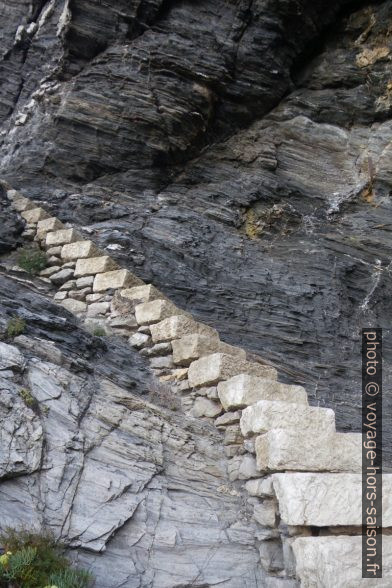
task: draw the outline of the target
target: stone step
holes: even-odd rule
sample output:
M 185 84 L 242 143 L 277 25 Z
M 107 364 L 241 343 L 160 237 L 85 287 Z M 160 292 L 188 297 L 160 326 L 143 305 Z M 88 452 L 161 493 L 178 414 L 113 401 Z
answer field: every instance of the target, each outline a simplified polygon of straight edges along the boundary
M 98 257 L 100 252 L 96 245 L 90 240 L 83 240 L 70 243 L 63 245 L 61 252 L 61 258 L 67 261 L 72 260 L 77 260 L 80 258 L 89 258 Z
M 45 246 L 48 247 L 52 247 L 69 243 L 79 240 L 79 236 L 75 229 L 71 228 L 69 229 L 62 229 L 47 233 L 46 237 Z
M 107 256 L 100 256 L 98 257 L 91 257 L 83 259 L 78 259 L 76 263 L 75 272 L 75 277 L 90 276 L 94 276 L 97 274 L 112 271 L 118 268 L 117 264 L 111 257 Z
M 325 408 L 311 407 L 309 406 L 283 402 L 262 400 L 243 410 L 240 423 L 242 432 L 245 437 L 258 433 L 265 433 L 272 429 L 285 429 L 302 430 L 304 435 L 309 431 L 317 432 L 321 435 L 335 432 L 335 415 L 333 410 Z
M 322 527 L 345 526 L 362 526 L 362 474 L 338 473 L 278 473 L 272 475 L 272 481 L 275 493 L 279 503 L 279 509 L 281 520 L 286 524 L 292 526 L 311 526 Z M 392 527 L 392 474 L 384 474 L 382 479 L 383 491 L 383 527 Z
M 12 200 L 12 205 L 14 209 L 18 212 L 22 213 L 22 212 L 36 208 L 36 204 L 31 201 L 27 198 L 24 197 L 15 191 L 14 190 L 10 190 L 7 192 L 7 196 Z M 14 198 L 10 197 L 8 193 L 13 192 L 20 195 Z
M 174 315 L 158 323 L 150 325 L 151 335 L 154 343 L 169 341 L 183 337 L 185 335 L 195 333 L 202 334 L 208 336 L 218 336 L 216 330 L 209 326 L 198 322 L 187 316 L 183 315 Z
M 136 319 L 139 325 L 150 325 L 161 321 L 172 316 L 180 315 L 184 315 L 192 318 L 189 314 L 175 306 L 173 303 L 166 299 L 157 299 L 152 301 L 146 302 L 139 304 L 135 307 L 135 313 Z
M 37 227 L 36 238 L 40 241 L 46 237 L 47 233 L 65 228 L 63 224 L 57 217 L 49 217 L 49 218 L 41 220 L 37 223 Z
M 121 269 L 119 270 L 111 271 L 103 273 L 98 273 L 95 278 L 93 286 L 93 292 L 99 292 L 104 291 L 108 289 L 112 289 L 123 288 L 129 286 L 143 285 L 143 281 L 125 269 Z
M 293 542 L 292 547 L 296 562 L 296 573 L 302 588 L 369 588 L 373 586 L 377 588 L 390 588 L 392 584 L 392 536 L 384 535 L 382 540 L 383 566 L 383 578 L 377 579 L 368 579 L 362 578 L 362 536 L 339 535 L 337 536 L 305 537 L 296 538 Z
M 121 290 L 120 295 L 125 298 L 135 301 L 143 302 L 147 302 L 158 299 L 165 299 L 165 296 L 156 288 L 151 284 L 146 284 L 144 285 L 135 287 Z
M 313 431 L 286 429 L 272 429 L 265 434 L 257 437 L 255 444 L 258 468 L 263 472 L 288 470 L 299 471 L 360 472 L 362 464 L 362 435 L 354 433 L 328 433 L 323 435 L 318 431 Z
M 291 403 L 303 404 L 307 405 L 308 402 L 306 390 L 301 386 L 284 384 L 277 381 L 246 374 L 240 374 L 218 384 L 218 395 L 225 410 L 233 410 L 249 406 L 260 400 L 272 400 Z
M 190 364 L 188 378 L 191 386 L 196 387 L 214 385 L 221 381 L 226 380 L 238 374 L 245 373 L 271 379 L 276 379 L 277 373 L 275 369 L 271 367 L 247 361 L 239 357 L 222 353 L 215 353 L 196 360 Z
M 198 334 L 190 334 L 174 341 L 173 342 L 173 360 L 175 364 L 187 366 L 194 361 L 206 355 L 208 355 L 214 352 L 219 352 L 237 356 L 246 359 L 246 353 L 243 349 L 229 345 L 220 341 L 217 332 L 215 337 L 211 337 Z
M 40 207 L 35 207 L 37 208 L 32 208 L 21 212 L 21 215 L 27 223 L 37 224 L 40 220 L 46 219 L 50 217 L 49 213 L 44 210 L 44 209 Z

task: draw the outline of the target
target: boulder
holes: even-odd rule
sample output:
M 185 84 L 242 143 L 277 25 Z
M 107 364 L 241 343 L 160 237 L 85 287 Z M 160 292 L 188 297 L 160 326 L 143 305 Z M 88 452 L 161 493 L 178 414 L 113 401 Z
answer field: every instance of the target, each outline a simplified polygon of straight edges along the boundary
M 16 346 L 4 343 L 0 341 L 0 370 L 15 369 L 19 371 L 24 367 L 25 361 L 23 356 L 20 352 Z
M 308 403 L 306 390 L 301 386 L 284 384 L 277 381 L 246 374 L 240 374 L 218 384 L 218 391 L 219 397 L 225 410 L 229 410 L 247 407 L 260 400 L 273 400 L 292 403 L 304 404 Z
M 62 284 L 66 282 L 72 278 L 74 274 L 74 270 L 71 268 L 64 268 L 50 276 L 50 279 L 53 284 L 58 285 Z M 52 269 L 54 268 L 49 268 Z
M 13 199 L 12 205 L 15 210 L 21 213 L 25 211 L 30 210 L 36 208 L 36 204 L 27 198 L 21 196 L 18 198 Z M 11 190 L 7 192 L 7 197 L 9 193 L 10 192 L 17 192 Z

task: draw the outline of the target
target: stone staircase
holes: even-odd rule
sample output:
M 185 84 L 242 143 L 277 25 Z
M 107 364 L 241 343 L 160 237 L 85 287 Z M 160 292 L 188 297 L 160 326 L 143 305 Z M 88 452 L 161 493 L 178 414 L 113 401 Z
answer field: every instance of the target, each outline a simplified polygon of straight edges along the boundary
M 269 365 L 248 361 L 244 350 L 221 341 L 216 330 L 193 319 L 189 313 L 177 307 L 152 285 L 144 282 L 118 264 L 91 241 L 83 238 L 74 228 L 66 226 L 41 207 L 8 186 L 7 196 L 26 223 L 24 234 L 26 240 L 36 241 L 48 256 L 48 267 L 40 273 L 42 279 L 56 286 L 54 300 L 79 317 L 89 330 L 104 329 L 106 333 L 124 336 L 131 346 L 149 359 L 150 365 L 160 382 L 181 398 L 183 411 L 195 417 L 214 420 L 216 427 L 222 431 L 230 484 L 244 486 L 254 507 L 254 518 L 260 526 L 260 564 L 271 577 L 270 587 L 290 588 L 300 585 L 306 588 L 357 588 L 363 586 L 391 587 L 392 581 L 392 475 L 383 476 L 384 578 L 376 580 L 361 579 L 361 434 L 336 433 L 334 410 L 309 406 L 304 387 L 279 383 L 276 370 Z

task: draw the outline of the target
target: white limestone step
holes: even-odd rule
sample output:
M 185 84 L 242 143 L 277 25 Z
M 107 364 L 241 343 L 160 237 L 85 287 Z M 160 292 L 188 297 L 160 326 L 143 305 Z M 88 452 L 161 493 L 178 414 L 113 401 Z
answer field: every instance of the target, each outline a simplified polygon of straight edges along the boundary
M 94 280 L 93 288 L 93 292 L 102 292 L 108 289 L 116 289 L 125 287 L 130 286 L 142 285 L 143 281 L 134 275 L 126 269 L 121 269 L 102 273 L 98 273 Z
M 242 432 L 245 437 L 259 433 L 266 433 L 272 429 L 285 429 L 302 430 L 304 435 L 308 431 L 319 432 L 320 435 L 335 432 L 335 415 L 333 410 L 325 408 L 314 407 L 292 403 L 262 400 L 244 409 L 242 415 L 240 423 Z
M 276 471 L 299 471 L 360 472 L 362 464 L 362 435 L 354 433 L 328 433 L 324 435 L 317 431 L 286 429 L 273 429 L 256 438 L 255 445 L 258 469 L 263 472 Z
M 296 538 L 293 542 L 292 547 L 296 562 L 296 573 L 302 588 L 392 588 L 392 536 L 383 535 L 383 578 L 377 579 L 362 579 L 362 536 L 351 536 L 339 535 L 337 536 L 305 537 Z
M 69 243 L 79 240 L 79 236 L 76 230 L 72 228 L 67 229 L 62 229 L 54 231 L 47 233 L 46 237 L 45 246 L 48 247 L 52 247 Z
M 282 383 L 275 380 L 271 380 L 243 373 L 218 384 L 218 395 L 225 410 L 234 410 L 249 406 L 260 400 L 271 400 L 308 405 L 307 392 L 302 386 L 290 385 Z
M 314 526 L 318 527 L 337 526 L 362 526 L 362 474 L 340 473 L 278 473 L 272 475 L 272 482 L 279 505 L 280 518 L 285 524 L 293 526 Z M 392 527 L 392 474 L 383 474 L 383 527 Z
M 172 316 L 183 315 L 192 318 L 190 314 L 175 306 L 173 303 L 166 299 L 157 299 L 155 300 L 138 304 L 135 308 L 135 314 L 137 323 L 141 326 L 144 325 L 150 325 L 161 321 Z
M 243 373 L 264 377 L 271 379 L 277 379 L 277 373 L 274 368 L 257 363 L 249 362 L 242 358 L 222 353 L 216 353 L 203 357 L 191 363 L 189 368 L 188 379 L 191 387 L 196 387 L 214 385 L 221 381 L 229 379 L 234 376 Z
M 242 349 L 220 341 L 217 333 L 214 337 L 197 334 L 190 334 L 173 341 L 172 345 L 173 349 L 173 360 L 176 365 L 182 365 L 187 366 L 201 357 L 208 355 L 214 352 L 219 352 L 237 356 L 246 359 L 246 352 Z
M 91 258 L 99 256 L 99 250 L 97 246 L 90 240 L 83 240 L 63 245 L 61 252 L 61 258 L 67 261 L 76 260 L 80 258 Z
M 35 207 L 37 208 L 33 208 L 25 210 L 20 213 L 21 215 L 27 223 L 37 224 L 39 221 L 50 217 L 50 216 L 44 209 L 40 207 Z
M 120 295 L 124 298 L 136 301 L 143 302 L 148 302 L 157 299 L 162 299 L 166 298 L 160 291 L 151 284 L 146 284 L 141 286 L 136 286 L 132 288 L 124 289 L 120 291 Z
M 189 317 L 181 314 L 172 316 L 150 326 L 152 339 L 154 343 L 169 341 L 180 338 L 188 334 L 196 333 L 214 337 L 217 336 L 216 330 L 206 324 L 200 323 Z
M 101 256 L 78 259 L 76 263 L 74 277 L 93 276 L 100 273 L 105 273 L 111 271 L 113 271 L 118 268 L 117 264 L 111 257 L 104 255 Z

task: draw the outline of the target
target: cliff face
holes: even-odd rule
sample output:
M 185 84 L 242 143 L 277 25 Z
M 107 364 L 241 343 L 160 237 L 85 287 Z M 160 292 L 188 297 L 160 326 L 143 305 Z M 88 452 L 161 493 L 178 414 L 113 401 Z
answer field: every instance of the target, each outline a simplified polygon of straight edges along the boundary
M 290 380 L 306 384 L 315 403 L 338 406 L 338 425 L 344 429 L 359 427 L 358 382 L 360 369 L 358 327 L 375 324 L 384 327 L 385 371 L 390 375 L 390 272 L 391 108 L 390 51 L 391 1 L 366 5 L 356 10 L 342 2 L 273 1 L 233 2 L 118 2 L 103 6 L 84 0 L 58 1 L 0 3 L 3 24 L 1 109 L 2 131 L 1 163 L 3 176 L 18 188 L 29 187 L 29 194 L 45 201 L 61 219 L 81 226 L 103 245 L 116 245 L 116 257 L 207 322 L 219 328 L 229 342 L 240 344 L 278 364 Z
M 1 22 L 0 155 L 1 177 L 92 239 L 118 261 L 202 321 L 218 329 L 224 341 L 240 346 L 274 364 L 287 381 L 305 385 L 312 404 L 335 408 L 338 430 L 360 431 L 360 327 L 379 326 L 384 328 L 384 383 L 391 381 L 391 214 L 392 154 L 391 1 L 364 3 L 293 0 L 184 1 L 147 0 L 98 3 L 87 0 L 0 1 Z M 1 330 L 14 313 L 24 314 L 28 331 L 12 343 L 19 349 L 2 379 L 1 413 L 14 427 L 8 434 L 0 520 L 13 508 L 15 519 L 47 524 L 81 550 L 78 557 L 97 573 L 106 587 L 121 585 L 111 577 L 115 569 L 125 586 L 172 586 L 174 573 L 178 588 L 220 585 L 238 588 L 238 578 L 246 578 L 246 587 L 269 586 L 258 563 L 260 541 L 241 489 L 230 495 L 222 451 L 214 426 L 150 405 L 145 396 L 151 388 L 151 374 L 144 360 L 114 339 L 107 343 L 82 331 L 69 313 L 48 301 L 49 286 L 13 272 L 8 264 L 0 273 Z M 0 255 L 5 255 L 22 243 L 23 224 L 2 197 L 0 224 Z M 52 404 L 48 414 L 33 411 L 20 402 L 20 390 L 32 386 L 39 402 Z M 385 465 L 391 467 L 391 397 L 385 392 Z M 20 462 L 19 456 L 26 443 L 30 449 Z M 58 452 L 58 439 L 67 452 Z M 96 556 L 106 547 L 105 558 Z M 92 482 L 99 479 L 99 493 Z

